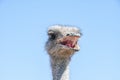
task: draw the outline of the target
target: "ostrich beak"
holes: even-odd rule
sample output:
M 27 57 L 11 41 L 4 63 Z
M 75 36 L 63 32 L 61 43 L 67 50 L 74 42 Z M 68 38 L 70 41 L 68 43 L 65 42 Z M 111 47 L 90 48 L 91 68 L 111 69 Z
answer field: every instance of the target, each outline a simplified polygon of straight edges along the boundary
M 78 44 L 78 40 L 80 37 L 80 35 L 76 34 L 67 34 L 65 37 L 58 39 L 58 43 L 59 43 L 64 46 L 68 46 L 67 47 L 72 49 L 79 50 Z

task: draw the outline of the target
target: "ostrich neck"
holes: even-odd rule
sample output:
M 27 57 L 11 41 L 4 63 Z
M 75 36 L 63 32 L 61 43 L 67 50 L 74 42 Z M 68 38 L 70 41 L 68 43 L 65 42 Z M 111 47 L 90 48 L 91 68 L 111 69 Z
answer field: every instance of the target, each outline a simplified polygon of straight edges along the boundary
M 52 70 L 53 80 L 69 80 L 69 66 L 70 58 L 60 58 L 56 57 L 58 58 L 53 57 L 51 58 L 51 62 Z

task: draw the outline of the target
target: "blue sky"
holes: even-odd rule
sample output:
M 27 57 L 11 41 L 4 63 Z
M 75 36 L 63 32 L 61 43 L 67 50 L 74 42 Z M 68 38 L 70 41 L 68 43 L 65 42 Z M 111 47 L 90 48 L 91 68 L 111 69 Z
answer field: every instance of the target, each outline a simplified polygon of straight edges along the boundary
M 46 33 L 47 29 L 50 25 L 57 24 L 74 25 L 80 27 L 82 31 L 83 35 L 79 42 L 81 47 L 81 51 L 77 52 L 76 55 L 74 55 L 70 64 L 70 76 L 71 80 L 120 80 L 120 1 L 118 0 L 0 0 L 0 80 L 52 80 L 51 71 L 49 60 L 49 57 L 46 52 L 44 48 L 45 43 L 47 39 L 47 37 Z

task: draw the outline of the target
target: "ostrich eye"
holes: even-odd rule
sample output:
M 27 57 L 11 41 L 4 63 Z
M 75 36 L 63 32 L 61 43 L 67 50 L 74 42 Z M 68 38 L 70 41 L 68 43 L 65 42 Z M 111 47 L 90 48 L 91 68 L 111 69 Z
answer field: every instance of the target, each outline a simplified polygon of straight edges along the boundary
M 51 40 L 53 40 L 57 37 L 56 36 L 55 34 L 51 34 L 50 37 Z
M 51 31 L 47 34 L 49 35 L 49 39 L 54 40 L 56 38 L 56 34 L 52 31 Z

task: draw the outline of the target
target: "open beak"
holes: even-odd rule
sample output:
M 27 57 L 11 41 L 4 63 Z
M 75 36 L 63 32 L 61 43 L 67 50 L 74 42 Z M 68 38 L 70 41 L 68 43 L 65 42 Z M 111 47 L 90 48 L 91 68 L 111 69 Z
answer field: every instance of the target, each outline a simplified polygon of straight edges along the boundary
M 70 34 L 72 35 L 67 35 L 64 37 L 58 40 L 60 44 L 61 44 L 70 48 L 75 49 L 78 45 L 78 40 L 80 37 L 81 36 L 77 34 L 73 35 L 75 34 Z

